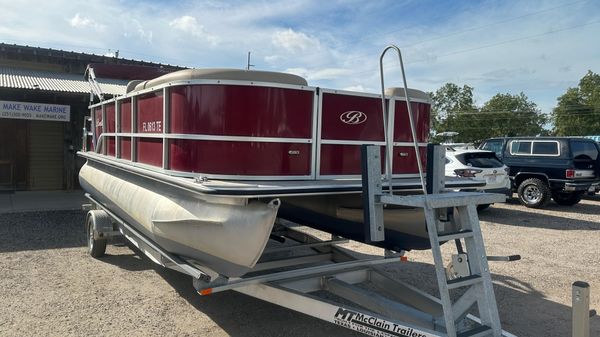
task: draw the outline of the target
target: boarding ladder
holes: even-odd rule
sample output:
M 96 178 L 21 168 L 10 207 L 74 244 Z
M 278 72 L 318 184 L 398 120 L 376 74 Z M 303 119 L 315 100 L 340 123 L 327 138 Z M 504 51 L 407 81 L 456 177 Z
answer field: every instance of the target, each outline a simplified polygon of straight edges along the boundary
M 363 146 L 363 198 L 365 213 L 365 233 L 371 241 L 384 241 L 383 205 L 393 205 L 422 208 L 425 216 L 427 229 L 432 249 L 434 264 L 443 312 L 443 321 L 448 337 L 467 336 L 502 336 L 502 331 L 490 273 L 476 207 L 480 204 L 489 204 L 506 200 L 504 195 L 470 192 L 460 192 L 444 193 L 444 149 L 439 146 L 429 146 L 428 151 L 428 172 L 426 185 L 421 163 L 407 84 L 400 49 L 395 46 L 388 46 L 382 53 L 380 59 L 380 68 L 382 91 L 382 104 L 385 122 L 386 148 L 386 160 L 385 181 L 381 179 L 380 151 L 378 146 Z M 407 196 L 393 195 L 392 188 L 392 174 L 393 116 L 389 114 L 384 91 L 383 66 L 383 57 L 389 49 L 395 49 L 398 53 L 410 123 L 423 194 Z M 452 265 L 445 269 L 440 243 L 455 240 L 458 254 L 452 255 Z M 459 324 L 476 303 L 481 323 L 467 328 Z M 453 302 L 450 291 L 461 288 L 465 291 Z M 386 181 L 389 187 L 388 191 L 382 192 Z

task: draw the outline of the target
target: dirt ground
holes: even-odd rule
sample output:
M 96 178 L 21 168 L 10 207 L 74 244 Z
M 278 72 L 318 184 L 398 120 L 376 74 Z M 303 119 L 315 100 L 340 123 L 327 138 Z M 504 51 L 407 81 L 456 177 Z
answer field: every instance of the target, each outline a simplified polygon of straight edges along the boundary
M 77 211 L 0 214 L 0 336 L 322 336 L 359 336 L 334 325 L 232 291 L 201 297 L 195 293 L 190 277 L 157 266 L 125 245 L 110 245 L 103 259 L 93 259 L 86 254 L 83 224 L 85 213 Z M 503 329 L 520 336 L 571 336 L 571 283 L 578 280 L 587 281 L 591 287 L 591 307 L 600 310 L 600 197 L 595 197 L 571 208 L 551 204 L 545 210 L 531 210 L 513 203 L 495 205 L 480 214 L 488 255 L 522 255 L 522 260 L 510 263 L 490 262 Z M 435 290 L 431 254 L 427 251 L 406 253 L 411 262 L 388 268 L 389 273 L 430 290 Z M 592 336 L 600 336 L 600 317 L 591 318 Z M 371 251 L 367 246 L 349 242 L 350 247 L 360 250 Z M 447 244 L 445 250 L 453 247 Z

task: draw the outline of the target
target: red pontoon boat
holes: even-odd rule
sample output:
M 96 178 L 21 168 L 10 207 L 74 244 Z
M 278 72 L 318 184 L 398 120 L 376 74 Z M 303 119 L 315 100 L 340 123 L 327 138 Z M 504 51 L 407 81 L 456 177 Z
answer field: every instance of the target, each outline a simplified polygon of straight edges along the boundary
M 384 120 L 380 95 L 310 87 L 302 77 L 281 73 L 224 69 L 190 69 L 175 72 L 147 81 L 131 81 L 125 95 L 91 105 L 92 135 L 88 149 L 79 154 L 88 160 L 80 172 L 81 186 L 96 199 L 139 230 L 145 236 L 172 253 L 195 260 L 225 276 L 239 276 L 251 270 L 263 252 L 277 216 L 355 240 L 364 241 L 360 150 L 362 144 L 385 145 Z M 392 88 L 385 93 L 391 122 L 392 186 L 399 193 L 421 193 L 420 184 L 404 91 Z M 392 250 L 429 249 L 430 245 L 421 210 L 408 208 L 390 208 L 385 211 L 385 240 L 374 244 Z M 429 127 L 430 99 L 423 91 L 409 90 L 420 156 L 425 161 Z M 447 181 L 447 187 L 468 186 L 469 182 Z M 382 149 L 382 164 L 386 155 Z

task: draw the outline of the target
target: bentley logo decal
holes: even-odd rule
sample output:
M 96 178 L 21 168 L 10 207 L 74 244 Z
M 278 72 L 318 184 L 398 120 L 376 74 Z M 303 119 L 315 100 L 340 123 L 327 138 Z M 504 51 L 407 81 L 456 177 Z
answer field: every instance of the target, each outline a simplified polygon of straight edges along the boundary
M 344 123 L 352 125 L 362 124 L 363 123 L 367 120 L 367 116 L 364 112 L 358 111 L 346 111 L 340 115 L 340 120 Z

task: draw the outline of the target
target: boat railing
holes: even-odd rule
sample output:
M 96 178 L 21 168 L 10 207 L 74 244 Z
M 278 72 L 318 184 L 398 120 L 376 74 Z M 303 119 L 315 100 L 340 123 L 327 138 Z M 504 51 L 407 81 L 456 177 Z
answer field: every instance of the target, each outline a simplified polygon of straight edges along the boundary
M 388 104 L 386 104 L 383 64 L 383 59 L 388 50 L 393 49 L 397 51 L 403 81 L 404 91 L 411 132 L 419 174 L 422 189 L 424 194 L 427 194 L 419 148 L 414 121 L 412 109 L 403 62 L 401 51 L 396 45 L 388 45 L 383 51 L 380 56 L 380 69 L 381 91 L 381 97 L 383 117 L 383 123 L 385 139 L 386 169 L 386 179 L 389 184 L 389 194 L 393 194 L 392 190 L 393 154 L 394 127 L 393 114 L 389 112 Z
M 360 173 L 350 165 L 331 168 L 333 160 L 328 155 L 334 147 L 341 151 L 349 150 L 349 156 L 356 156 L 355 149 L 364 144 L 385 146 L 386 165 L 384 174 L 388 182 L 398 178 L 409 179 L 420 177 L 422 186 L 424 178 L 422 158 L 425 144 L 423 130 L 416 128 L 415 123 L 427 128 L 426 115 L 429 109 L 423 110 L 421 105 L 430 105 L 429 101 L 421 97 L 409 96 L 407 104 L 411 132 L 402 121 L 402 131 L 396 130 L 394 125 L 401 119 L 406 121 L 402 105 L 394 95 L 382 93 L 384 136 L 380 134 L 380 126 L 376 122 L 372 128 L 377 130 L 377 137 L 348 138 L 329 128 L 328 134 L 324 134 L 324 115 L 331 116 L 335 113 L 325 109 L 324 97 L 339 97 L 344 96 L 359 97 L 362 102 L 357 109 L 365 109 L 379 116 L 378 94 L 348 92 L 301 86 L 284 86 L 272 83 L 232 82 L 200 79 L 195 80 L 163 83 L 140 92 L 134 92 L 90 105 L 90 125 L 85 127 L 91 144 L 86 149 L 114 158 L 147 165 L 149 169 L 153 169 L 168 174 L 219 179 L 272 180 L 309 180 L 360 179 Z M 203 131 L 172 128 L 171 116 L 177 111 L 171 105 L 172 97 L 179 87 L 206 86 L 230 86 L 234 88 L 240 86 L 311 92 L 302 99 L 312 99 L 312 114 L 308 132 L 282 135 L 269 133 L 264 135 L 215 133 Z M 172 154 L 173 143 L 202 144 L 209 141 L 218 142 L 232 142 L 245 148 L 247 143 L 278 143 L 293 144 L 301 149 L 286 149 L 285 156 L 303 156 L 300 168 L 282 173 L 274 169 L 265 175 L 257 170 L 243 174 L 225 174 L 207 170 L 195 161 L 194 167 L 173 166 L 174 160 L 186 160 Z M 353 108 L 344 107 L 341 111 L 352 112 Z M 144 116 L 149 108 L 151 117 Z M 408 94 L 405 80 L 404 95 Z M 397 173 L 391 166 L 394 160 Z M 417 160 L 417 166 L 414 161 L 412 150 Z M 419 116 L 412 116 L 417 111 Z M 412 135 L 412 143 L 408 138 Z M 151 143 L 152 147 L 144 146 Z M 355 163 L 360 164 L 360 159 Z

